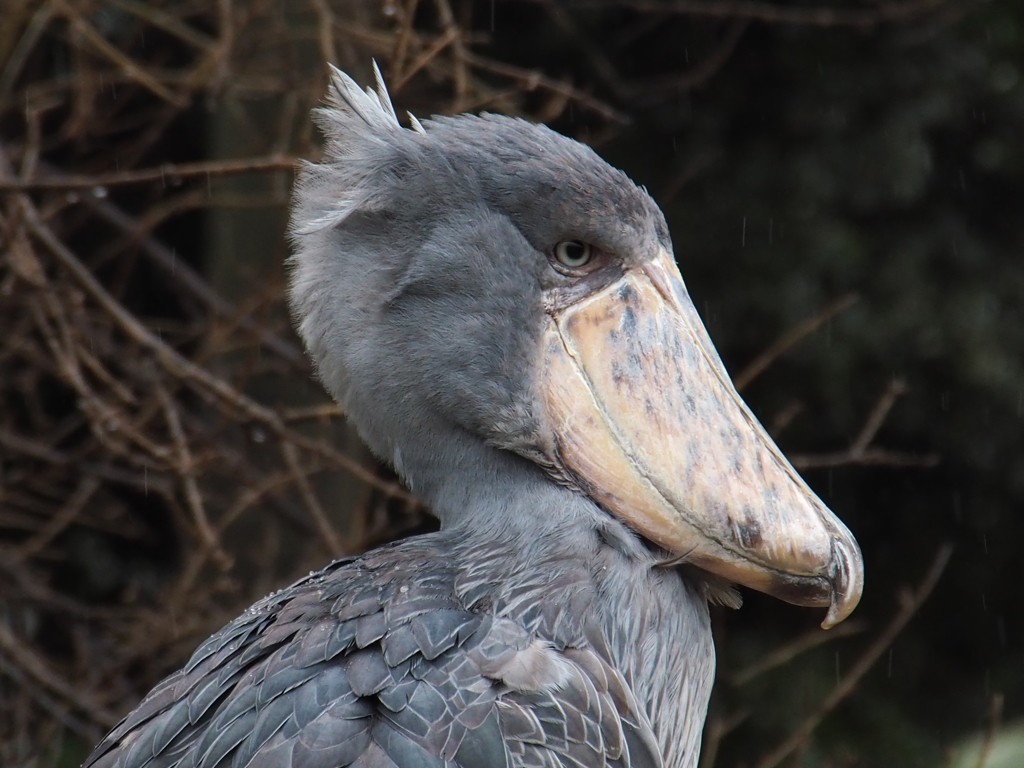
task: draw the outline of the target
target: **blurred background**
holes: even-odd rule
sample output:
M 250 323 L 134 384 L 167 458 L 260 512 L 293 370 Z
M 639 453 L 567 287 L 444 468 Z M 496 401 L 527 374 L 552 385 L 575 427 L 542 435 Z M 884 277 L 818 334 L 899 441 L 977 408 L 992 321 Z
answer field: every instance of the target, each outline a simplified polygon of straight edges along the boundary
M 339 556 L 435 526 L 427 511 L 363 447 L 313 378 L 284 307 L 287 209 L 293 166 L 321 151 L 308 114 L 325 93 L 327 60 L 368 84 L 377 59 L 399 112 L 429 115 L 487 110 L 524 116 L 585 142 L 649 189 L 668 215 L 680 268 L 719 350 L 747 400 L 810 483 L 858 536 L 867 562 L 866 594 L 854 618 L 828 634 L 815 629 L 822 616 L 748 593 L 743 610 L 714 612 L 719 668 L 701 766 L 1019 766 L 1024 764 L 1024 121 L 1024 4 L 964 0 L 0 0 L 0 765 L 75 767 L 101 735 L 200 642 L 256 599 Z

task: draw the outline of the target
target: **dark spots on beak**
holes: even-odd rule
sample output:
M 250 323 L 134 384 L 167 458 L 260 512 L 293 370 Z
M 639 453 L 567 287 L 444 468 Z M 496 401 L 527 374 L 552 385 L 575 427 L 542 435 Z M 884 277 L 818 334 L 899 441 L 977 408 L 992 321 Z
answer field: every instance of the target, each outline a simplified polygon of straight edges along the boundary
M 628 337 L 634 337 L 637 332 L 637 320 L 635 311 L 630 307 L 627 306 L 623 312 L 621 326 L 623 330 Z
M 672 344 L 672 350 L 673 356 L 677 359 L 684 357 L 684 350 L 680 336 L 677 334 L 671 334 Z
M 745 508 L 744 511 L 745 520 L 741 523 L 735 525 L 735 532 L 741 546 L 748 549 L 755 549 L 760 547 L 763 541 L 760 525 L 757 520 L 753 517 L 752 512 L 749 508 Z
M 626 380 L 626 376 L 620 364 L 614 361 L 611 365 L 611 374 L 613 383 L 617 386 L 622 386 Z
M 619 289 L 618 295 L 620 300 L 628 306 L 630 307 L 635 306 L 638 302 L 638 297 L 634 288 L 628 284 L 624 284 Z
M 656 417 L 656 411 L 653 403 L 649 397 L 644 399 L 644 406 L 646 414 L 653 419 Z

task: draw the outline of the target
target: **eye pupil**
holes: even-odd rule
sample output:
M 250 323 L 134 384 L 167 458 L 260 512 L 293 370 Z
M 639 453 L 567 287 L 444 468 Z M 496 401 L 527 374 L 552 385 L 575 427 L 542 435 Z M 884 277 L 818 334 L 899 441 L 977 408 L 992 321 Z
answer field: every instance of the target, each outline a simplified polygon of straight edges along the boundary
M 574 268 L 578 268 L 587 264 L 591 259 L 592 250 L 590 245 L 577 240 L 559 242 L 555 248 L 555 256 L 559 263 L 567 267 Z

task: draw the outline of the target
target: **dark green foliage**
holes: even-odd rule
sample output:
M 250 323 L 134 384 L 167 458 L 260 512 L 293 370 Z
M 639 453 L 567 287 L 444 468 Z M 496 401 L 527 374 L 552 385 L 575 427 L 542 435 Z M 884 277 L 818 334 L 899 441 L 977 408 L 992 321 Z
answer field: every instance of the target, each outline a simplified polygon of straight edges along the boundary
M 877 766 L 937 765 L 963 734 L 985 727 L 992 693 L 1005 693 L 1007 720 L 1024 712 L 1024 598 L 1019 587 L 1024 571 L 1024 273 L 1024 7 L 992 2 L 959 16 L 864 30 L 752 22 L 723 68 L 696 89 L 629 108 L 641 85 L 700 64 L 729 33 L 728 23 L 668 15 L 645 25 L 643 16 L 618 9 L 574 11 L 575 38 L 546 17 L 533 54 L 550 72 L 565 67 L 635 119 L 599 150 L 650 189 L 667 214 L 680 267 L 729 369 L 736 373 L 781 333 L 849 291 L 862 300 L 788 353 L 743 393 L 766 425 L 794 397 L 806 406 L 778 440 L 788 454 L 842 451 L 854 439 L 887 383 L 898 378 L 909 384 L 874 444 L 921 455 L 936 451 L 942 458 L 937 468 L 861 467 L 807 470 L 806 478 L 857 534 L 867 561 L 867 589 L 858 615 L 876 634 L 897 608 L 896 589 L 919 579 L 941 541 L 955 544 L 953 560 L 928 604 L 897 640 L 891 657 L 825 725 L 801 765 L 843 764 L 844 755 Z M 836 649 L 847 668 L 869 641 L 864 636 L 821 649 L 743 689 L 718 686 L 718 712 L 748 707 L 755 713 L 723 746 L 717 765 L 754 760 L 836 685 Z M 728 671 L 778 645 L 805 616 L 749 595 L 747 610 L 720 616 L 721 664 Z M 561 130 L 595 136 L 586 116 L 574 113 L 555 123 Z M 635 87 L 618 92 L 595 62 L 595 53 Z

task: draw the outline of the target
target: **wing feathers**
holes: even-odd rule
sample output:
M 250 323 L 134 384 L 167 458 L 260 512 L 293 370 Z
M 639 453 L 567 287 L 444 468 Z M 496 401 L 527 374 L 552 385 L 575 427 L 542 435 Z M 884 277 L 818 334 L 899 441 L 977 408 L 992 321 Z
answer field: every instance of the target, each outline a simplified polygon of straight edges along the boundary
M 446 768 L 605 767 L 663 768 L 650 726 L 621 675 L 591 649 L 541 641 L 524 626 L 510 619 L 469 612 L 455 596 L 455 570 L 441 558 L 433 563 L 415 562 L 413 571 L 351 563 L 306 580 L 263 603 L 202 645 L 186 668 L 164 681 L 100 746 L 85 768 Z

